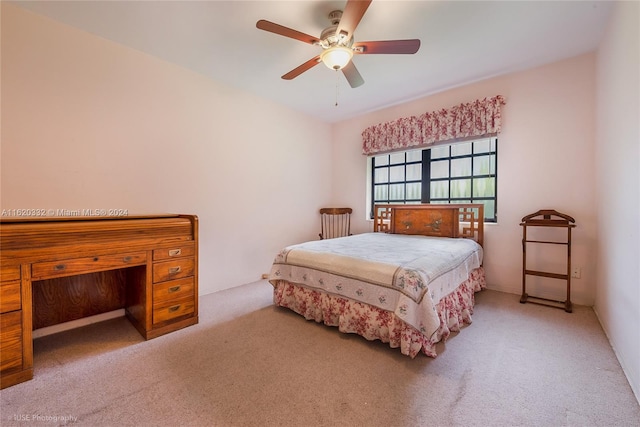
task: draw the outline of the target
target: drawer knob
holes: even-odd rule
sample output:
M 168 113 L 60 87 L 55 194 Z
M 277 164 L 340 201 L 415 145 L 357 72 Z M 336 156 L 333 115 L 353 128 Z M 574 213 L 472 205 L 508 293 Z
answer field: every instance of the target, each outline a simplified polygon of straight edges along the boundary
M 169 274 L 175 274 L 180 272 L 181 271 L 181 267 L 179 266 L 175 267 L 173 267 L 169 268 Z
M 174 305 L 176 306 L 172 306 L 168 308 L 168 312 L 171 313 L 178 311 L 180 309 L 181 305 Z
M 54 269 L 57 271 L 61 271 L 65 269 L 67 267 L 63 264 L 59 264 L 54 267 Z
M 123 262 L 130 262 L 132 260 L 132 256 L 127 256 L 123 257 Z
M 169 294 L 170 293 L 173 293 L 179 291 L 181 287 L 181 286 L 177 285 L 179 286 L 173 286 L 168 289 Z
M 177 256 L 181 255 L 181 249 L 172 249 L 168 251 L 169 256 Z

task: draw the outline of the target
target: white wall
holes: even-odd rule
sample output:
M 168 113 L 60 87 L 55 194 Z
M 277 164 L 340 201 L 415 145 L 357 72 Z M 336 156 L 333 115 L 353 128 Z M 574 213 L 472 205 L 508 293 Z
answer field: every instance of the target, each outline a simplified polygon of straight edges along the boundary
M 596 153 L 598 161 L 596 170 L 598 226 L 599 230 L 597 260 L 598 268 L 595 309 L 635 393 L 640 400 L 640 169 L 640 2 L 617 2 L 604 39 L 598 51 L 597 66 L 597 118 L 597 138 Z
M 314 238 L 318 231 L 317 209 L 329 201 L 331 190 L 326 174 L 331 162 L 331 126 L 241 91 L 217 84 L 203 76 L 23 10 L 2 2 L 2 52 L 1 209 L 33 208 L 58 209 L 123 208 L 134 214 L 173 212 L 198 214 L 200 221 L 200 295 L 254 281 L 269 270 L 275 254 L 283 246 Z
M 582 268 L 582 278 L 572 280 L 572 302 L 592 306 L 595 297 L 596 257 L 596 226 L 594 185 L 595 54 L 588 54 L 538 68 L 494 78 L 365 115 L 334 126 L 334 202 L 353 206 L 355 210 L 354 231 L 371 230 L 371 223 L 366 220 L 366 157 L 361 154 L 361 131 L 371 125 L 500 94 L 505 96 L 507 104 L 503 108 L 503 132 L 499 135 L 498 158 L 498 223 L 487 225 L 485 233 L 485 264 L 488 286 L 493 289 L 519 294 L 521 290 L 522 244 L 521 217 L 541 209 L 555 209 L 573 216 L 578 226 L 573 233 L 572 264 Z M 565 282 L 545 279 L 540 281 L 528 280 L 527 291 L 533 295 L 565 299 Z M 562 273 L 567 252 L 563 258 L 554 255 L 555 260 L 542 255 L 538 268 Z

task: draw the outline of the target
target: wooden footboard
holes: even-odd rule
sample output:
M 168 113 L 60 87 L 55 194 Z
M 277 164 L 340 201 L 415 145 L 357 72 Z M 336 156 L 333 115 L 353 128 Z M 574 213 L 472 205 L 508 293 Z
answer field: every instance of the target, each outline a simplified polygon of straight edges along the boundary
M 484 205 L 479 204 L 388 204 L 386 205 L 374 205 L 374 232 L 384 232 L 394 234 L 404 234 L 459 238 L 471 238 L 483 246 L 484 218 Z

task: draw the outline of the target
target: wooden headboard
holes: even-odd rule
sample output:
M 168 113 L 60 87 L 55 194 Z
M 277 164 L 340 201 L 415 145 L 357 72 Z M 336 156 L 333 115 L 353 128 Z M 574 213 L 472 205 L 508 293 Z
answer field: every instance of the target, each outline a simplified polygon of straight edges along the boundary
M 388 204 L 386 205 L 374 205 L 374 232 L 384 232 L 394 234 L 404 234 L 459 238 L 471 238 L 483 246 L 484 220 L 484 205 L 479 204 Z

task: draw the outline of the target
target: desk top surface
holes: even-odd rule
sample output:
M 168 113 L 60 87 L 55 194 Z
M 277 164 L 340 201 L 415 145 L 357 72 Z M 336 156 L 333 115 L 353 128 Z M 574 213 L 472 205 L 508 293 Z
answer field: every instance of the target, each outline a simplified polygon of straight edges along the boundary
M 111 216 L 30 216 L 24 217 L 16 216 L 4 217 L 0 218 L 0 224 L 30 223 L 37 222 L 55 222 L 78 221 L 89 221 L 112 220 L 144 219 L 167 218 L 174 218 L 182 216 L 178 214 L 168 214 L 163 214 L 126 215 L 119 216 L 115 215 Z

